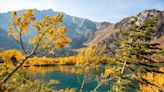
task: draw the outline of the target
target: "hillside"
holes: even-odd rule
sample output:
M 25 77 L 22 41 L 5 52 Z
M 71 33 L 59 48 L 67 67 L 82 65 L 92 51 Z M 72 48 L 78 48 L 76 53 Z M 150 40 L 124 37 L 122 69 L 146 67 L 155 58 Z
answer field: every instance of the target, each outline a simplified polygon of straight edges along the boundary
M 136 19 L 137 19 L 136 25 L 142 25 L 143 22 L 149 19 L 154 16 L 158 16 L 157 27 L 156 33 L 154 37 L 154 41 L 162 44 L 161 45 L 164 49 L 164 13 L 163 11 L 153 10 L 146 10 L 141 12 L 135 16 L 128 17 L 119 22 L 115 24 L 112 24 L 107 22 L 103 22 L 99 23 L 100 22 L 94 22 L 90 20 L 82 18 L 71 16 L 64 13 L 61 13 L 64 15 L 63 20 L 63 26 L 64 24 L 67 28 L 67 36 L 68 36 L 72 39 L 72 43 L 67 47 L 64 49 L 59 51 L 60 54 L 70 51 L 68 52 L 73 53 L 68 49 L 78 49 L 82 47 L 87 46 L 99 44 L 101 45 L 105 44 L 107 45 L 109 49 L 108 49 L 110 53 L 114 51 L 114 49 L 118 47 L 117 41 L 120 39 L 124 39 L 119 35 L 122 33 L 128 30 L 129 26 L 129 21 Z M 9 13 L 0 13 L 0 19 L 1 17 L 0 26 L 2 28 L 0 31 L 2 31 L 2 29 L 4 29 L 3 32 L 1 32 L 1 39 L 0 39 L 2 43 L 0 45 L 1 48 L 9 49 L 12 48 L 16 48 L 18 47 L 16 43 L 14 43 L 11 45 L 9 45 L 12 40 L 13 39 L 8 38 L 7 33 L 5 30 L 7 30 L 9 26 L 10 26 L 8 22 L 11 18 L 11 12 L 7 12 Z M 52 11 L 54 10 L 48 9 L 50 10 L 42 10 L 44 11 L 35 10 L 35 15 L 37 18 L 36 22 L 37 21 L 39 21 L 43 19 L 46 15 L 50 16 L 54 16 L 57 12 Z M 30 29 L 30 34 L 24 37 L 24 38 L 26 41 L 25 42 L 35 34 L 31 27 Z M 20 14 L 26 10 L 21 10 L 23 11 L 18 11 L 18 14 Z
M 63 26 L 64 24 L 67 28 L 67 32 L 68 30 L 67 34 L 72 40 L 72 42 L 69 47 L 74 49 L 77 48 L 83 47 L 83 43 L 92 38 L 93 38 L 95 32 L 107 26 L 108 25 L 110 25 L 110 23 L 106 22 L 98 23 L 100 22 L 94 22 L 90 20 L 82 18 L 71 16 L 64 13 L 61 13 L 64 15 L 63 20 Z M 41 20 L 46 16 L 53 16 L 57 14 L 58 13 L 50 9 L 48 10 L 41 10 L 43 11 L 37 10 L 35 8 L 35 12 L 34 13 L 36 17 L 36 21 L 40 21 Z M 10 25 L 9 26 L 9 21 L 11 18 L 11 12 L 6 12 L 8 13 L 0 13 L 0 19 L 1 19 L 0 23 L 0 27 L 5 30 L 7 30 L 8 29 Z M 26 43 L 30 37 L 31 38 L 34 34 L 35 36 L 34 30 L 33 32 L 32 27 L 29 28 L 30 32 L 28 33 L 31 33 L 23 38 L 26 40 Z M 27 10 L 20 10 L 22 11 L 18 11 L 18 15 L 19 15 L 23 12 Z
M 9 38 L 7 32 L 4 30 L 0 28 L 0 48 L 3 49 L 18 49 L 19 47 L 17 43 L 11 38 Z
M 117 23 L 113 25 L 110 25 L 105 28 L 104 28 L 101 30 L 96 32 L 96 34 L 93 38 L 93 39 L 87 42 L 86 45 L 98 44 L 102 45 L 105 44 L 111 49 L 107 49 L 111 52 L 112 51 L 114 51 L 115 47 L 116 49 L 118 45 L 117 42 L 119 39 L 123 39 L 123 38 L 120 34 L 127 31 L 129 27 L 129 22 L 135 19 L 137 20 L 135 24 L 136 24 L 136 26 L 142 25 L 145 21 L 153 17 L 153 16 L 157 16 L 158 18 L 157 25 L 156 23 L 157 27 L 157 28 L 156 32 L 154 36 L 154 40 L 152 40 L 161 44 L 161 48 L 162 46 L 164 49 L 164 42 L 163 44 L 164 40 L 164 13 L 163 11 L 153 10 L 146 10 L 142 12 L 135 16 L 129 17 L 128 17 Z

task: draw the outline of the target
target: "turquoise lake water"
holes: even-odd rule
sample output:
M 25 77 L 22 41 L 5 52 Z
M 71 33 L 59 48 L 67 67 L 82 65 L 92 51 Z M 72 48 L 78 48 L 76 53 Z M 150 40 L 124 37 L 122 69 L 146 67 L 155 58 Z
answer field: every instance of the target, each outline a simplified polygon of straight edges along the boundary
M 32 76 L 35 78 L 46 81 L 53 80 L 59 80 L 60 82 L 61 83 L 53 86 L 52 87 L 52 88 L 57 90 L 65 88 L 76 88 L 77 92 L 79 92 L 83 79 L 83 74 L 76 73 L 72 72 L 76 70 L 77 69 L 73 66 L 55 66 L 53 67 L 48 67 L 46 72 L 46 68 L 40 69 L 40 72 L 33 73 Z M 89 92 L 94 89 L 97 84 L 97 82 L 95 81 L 91 81 L 87 83 L 86 84 L 84 88 L 84 92 Z M 97 73 L 98 74 L 99 74 L 104 71 L 104 67 L 100 67 L 99 69 L 93 70 L 91 72 L 89 76 L 90 79 L 91 77 L 91 80 L 95 78 Z M 103 86 L 98 89 L 98 92 L 106 92 L 111 88 L 109 84 Z

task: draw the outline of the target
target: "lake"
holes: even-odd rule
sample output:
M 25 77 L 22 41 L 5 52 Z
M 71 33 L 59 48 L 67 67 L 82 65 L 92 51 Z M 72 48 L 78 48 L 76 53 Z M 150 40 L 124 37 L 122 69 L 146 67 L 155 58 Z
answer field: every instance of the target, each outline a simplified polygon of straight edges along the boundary
M 29 67 L 30 74 L 35 78 L 41 80 L 47 81 L 52 80 L 59 80 L 60 83 L 51 87 L 56 90 L 57 90 L 65 88 L 76 88 L 77 92 L 79 92 L 83 79 L 83 74 L 81 74 L 82 69 L 79 68 L 74 66 L 54 66 L 52 67 Z M 97 82 L 95 81 L 89 81 L 85 86 L 84 88 L 84 92 L 89 92 L 94 89 L 97 84 Z M 102 66 L 94 70 L 92 70 L 89 76 L 91 77 L 88 77 L 92 80 L 95 79 L 96 75 L 99 74 L 104 71 L 104 67 Z M 111 88 L 109 84 L 108 84 L 104 86 L 99 88 L 98 92 L 106 92 Z

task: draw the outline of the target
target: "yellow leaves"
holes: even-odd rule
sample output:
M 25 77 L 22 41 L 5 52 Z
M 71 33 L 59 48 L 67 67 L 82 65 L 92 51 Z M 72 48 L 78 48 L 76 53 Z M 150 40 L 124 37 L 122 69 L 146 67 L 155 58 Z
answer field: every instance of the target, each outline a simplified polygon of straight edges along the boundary
M 17 78 L 13 78 L 12 80 L 13 82 L 17 82 Z
M 66 32 L 66 27 L 64 26 L 60 27 L 59 27 L 57 31 L 59 34 L 65 34 Z
M 34 10 L 33 9 L 29 9 L 27 12 L 22 14 L 23 19 L 25 20 L 28 19 L 26 20 L 31 19 L 33 22 L 35 19 L 36 18 L 32 16 L 34 16 Z
M 14 55 L 15 57 L 16 58 L 18 62 L 24 59 L 24 55 L 20 52 L 17 50 L 8 50 L 0 53 L 0 57 L 3 61 L 8 62 L 12 62 L 11 59 Z
M 30 42 L 33 44 L 31 45 L 35 45 L 39 42 L 39 44 L 40 48 L 45 49 L 46 49 L 48 45 L 49 48 L 60 48 L 64 47 L 70 43 L 71 42 L 70 38 L 69 38 L 65 36 L 66 32 L 66 27 L 60 25 L 61 23 L 62 17 L 63 16 L 59 14 L 53 17 L 46 16 L 42 21 L 37 22 L 33 24 L 33 27 L 36 31 L 38 33 L 36 34 L 41 36 L 34 36 L 31 40 L 34 40 Z M 39 41 L 38 38 L 42 39 Z
M 51 31 L 52 35 L 51 40 L 55 47 L 56 48 L 60 48 L 64 47 L 70 43 L 71 41 L 71 39 L 65 36 L 66 31 L 66 27 L 62 27 L 62 26 L 58 28 L 56 32 L 56 30 L 53 30 Z
M 101 47 L 97 46 L 91 46 L 89 47 L 80 49 L 79 53 L 78 51 L 78 56 L 76 57 L 79 57 L 78 61 L 76 65 L 79 66 L 83 66 L 81 67 L 87 66 L 91 66 L 89 65 L 93 66 L 94 65 L 95 66 L 100 64 L 103 59 L 105 55 L 102 54 L 102 51 L 99 51 L 101 49 L 102 50 Z M 99 50 L 98 49 L 99 47 Z
M 67 45 L 71 42 L 70 38 L 66 37 L 66 27 L 62 26 L 61 27 L 63 15 L 59 14 L 56 14 L 58 15 L 52 17 L 46 16 L 42 21 L 34 22 L 33 27 L 35 29 L 36 33 L 36 35 L 34 36 L 29 40 L 30 44 L 31 44 L 38 49 L 43 49 L 52 50 L 56 48 L 61 48 Z M 21 43 L 21 37 L 26 34 L 28 33 L 29 25 L 30 27 L 31 22 L 35 20 L 34 14 L 34 10 L 32 9 L 30 9 L 28 10 L 20 16 L 17 15 L 17 12 L 14 11 L 12 14 L 12 18 L 13 18 L 10 22 L 11 26 L 8 31 L 9 35 L 10 36 L 16 40 L 20 43 Z
M 68 37 L 64 37 L 63 40 L 64 38 L 64 42 L 67 46 L 70 42 L 71 43 L 72 40 Z
M 45 22 L 50 22 L 51 20 L 51 18 L 49 16 L 45 16 L 44 19 Z
M 144 92 L 161 92 L 158 90 L 164 90 L 164 74 L 150 73 L 146 73 L 148 74 L 144 75 L 144 78 L 149 81 L 149 82 L 154 84 L 158 86 L 159 87 L 155 87 L 151 85 L 146 86 L 144 85 L 140 85 L 141 87 L 141 91 Z
M 53 17 L 53 22 L 54 20 L 55 24 L 61 24 L 62 22 L 63 15 L 59 13 L 57 15 Z
M 14 32 L 13 28 L 10 27 L 8 30 L 8 35 L 11 36 L 12 36 L 12 35 Z
M 36 31 L 37 33 L 41 33 L 41 30 L 43 27 L 40 22 L 35 22 L 33 25 L 33 27 Z
M 53 36 L 52 36 L 51 40 L 53 43 L 55 47 L 56 48 L 60 48 L 64 47 L 70 43 L 71 41 L 71 39 L 67 37 L 65 37 L 63 33 L 61 33 L 53 32 Z M 58 37 L 58 35 L 59 35 L 59 36 Z
M 89 48 L 82 48 L 78 54 L 79 55 L 84 55 L 85 57 L 85 55 L 89 56 L 93 54 L 92 53 L 94 52 L 94 49 L 91 47 L 87 47 Z
M 144 92 L 160 92 L 158 88 L 154 87 L 153 87 L 150 85 L 142 85 L 141 87 L 141 91 Z
M 17 12 L 14 11 L 12 14 L 12 18 L 14 19 L 10 20 L 10 22 L 11 26 L 8 31 L 8 35 L 11 36 L 11 37 L 19 42 L 20 42 L 20 36 L 22 36 L 28 33 L 28 29 L 30 25 L 30 22 L 35 20 L 34 13 L 33 15 L 33 10 L 32 9 L 28 9 L 30 10 L 26 10 L 28 11 L 24 13 L 20 16 L 17 15 Z
M 113 73 L 116 73 L 116 69 L 114 68 L 106 68 L 104 74 L 102 75 L 108 76 Z
M 28 62 L 28 63 L 25 64 L 29 66 L 42 65 L 56 65 L 54 64 L 61 65 L 74 65 L 77 61 L 78 63 L 79 57 L 73 56 L 69 56 L 71 57 L 56 58 L 52 58 L 42 57 L 38 58 L 40 57 L 34 57 L 29 59 Z
M 64 47 L 64 43 L 60 40 L 58 40 L 54 43 L 54 47 L 59 48 L 60 48 Z
M 164 72 L 164 67 L 160 67 L 159 71 L 160 70 L 162 72 Z
M 46 26 L 45 28 L 45 32 L 48 31 L 50 35 L 51 33 L 50 34 L 51 28 L 53 26 Z M 47 34 L 48 34 L 48 33 L 47 32 Z
M 39 35 L 35 36 L 31 39 L 29 41 L 30 44 L 35 45 L 39 39 Z
M 64 47 L 70 43 L 71 41 L 71 39 L 67 37 L 61 37 L 63 38 L 59 38 L 55 40 L 54 40 L 53 44 L 54 43 L 55 48 L 60 48 Z
M 21 17 L 16 17 L 15 20 L 16 24 L 19 24 L 17 25 L 22 24 L 21 19 Z

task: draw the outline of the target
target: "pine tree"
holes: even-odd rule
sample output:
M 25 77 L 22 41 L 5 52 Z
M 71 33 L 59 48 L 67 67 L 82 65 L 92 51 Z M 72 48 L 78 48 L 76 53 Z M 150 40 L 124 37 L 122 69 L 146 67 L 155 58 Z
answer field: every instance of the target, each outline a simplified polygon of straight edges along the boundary
M 164 52 L 160 47 L 159 49 L 159 44 L 153 42 L 153 39 L 155 35 L 156 30 L 156 22 L 158 18 L 156 17 L 154 17 L 149 20 L 148 20 L 143 24 L 141 26 L 137 26 L 135 25 L 135 21 L 131 22 L 130 30 L 122 34 L 125 38 L 124 40 L 120 40 L 119 43 L 120 45 L 118 49 L 117 50 L 116 56 L 117 58 L 117 64 L 119 68 L 120 66 L 120 72 L 118 78 L 118 79 L 116 82 L 117 87 L 114 87 L 120 90 L 119 91 L 119 92 L 124 91 L 129 88 L 132 87 L 131 82 L 139 84 L 150 85 L 158 87 L 158 85 L 156 85 L 150 82 L 143 77 L 145 74 L 150 72 L 153 73 L 164 74 L 164 72 L 159 71 L 159 67 L 158 65 L 164 62 L 159 62 L 154 58 L 152 58 L 152 56 L 157 55 L 162 55 Z M 127 86 L 125 89 L 125 84 L 127 84 Z M 122 85 L 122 86 L 119 85 L 123 84 Z

